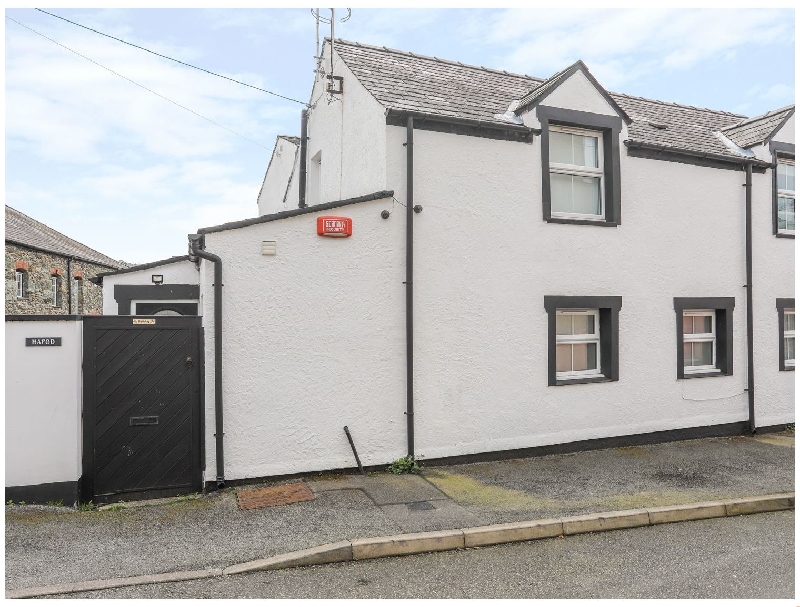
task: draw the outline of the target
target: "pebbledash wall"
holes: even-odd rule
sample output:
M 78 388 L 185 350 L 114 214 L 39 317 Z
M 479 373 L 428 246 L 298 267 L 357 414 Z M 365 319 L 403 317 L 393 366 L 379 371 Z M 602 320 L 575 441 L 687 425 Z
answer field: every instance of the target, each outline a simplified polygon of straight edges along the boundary
M 6 286 L 5 291 L 5 314 L 100 314 L 103 309 L 103 300 L 102 289 L 88 280 L 112 268 L 77 259 L 72 259 L 68 266 L 67 257 L 6 242 L 5 249 Z M 16 291 L 15 263 L 20 262 L 27 264 L 28 294 L 26 298 L 18 299 Z M 61 278 L 60 291 L 60 300 L 54 305 L 52 293 L 52 277 L 54 272 L 60 273 Z M 77 284 L 80 291 L 75 290 L 76 285 L 71 282 L 72 278 L 68 278 L 70 268 L 73 275 L 81 277 Z M 73 288 L 72 297 L 72 309 L 69 308 L 69 288 Z
M 630 157 L 621 143 L 621 225 L 610 227 L 548 223 L 542 220 L 541 138 L 522 143 L 418 130 L 414 132 L 414 203 L 424 207 L 414 218 L 414 386 L 417 457 L 434 458 L 561 444 L 584 440 L 739 423 L 748 420 L 746 324 L 744 171 Z M 324 202 L 389 189 L 392 197 L 205 234 L 205 248 L 223 260 L 223 343 L 226 476 L 235 479 L 350 467 L 355 462 L 341 427 L 349 425 L 364 465 L 384 464 L 406 454 L 405 377 L 405 215 L 406 185 L 406 129 L 386 125 L 382 110 L 342 65 L 346 95 L 341 100 L 317 106 L 308 123 L 313 142 L 309 159 L 322 149 L 321 196 Z M 794 296 L 793 239 L 776 239 L 771 230 L 771 172 L 753 177 L 756 423 L 760 427 L 794 422 L 794 373 L 778 370 L 778 317 L 775 300 Z M 619 381 L 548 387 L 548 321 L 545 296 L 619 296 Z M 675 297 L 733 297 L 733 374 L 715 377 L 677 379 Z M 206 328 L 207 470 L 214 470 L 213 278 L 211 263 L 201 262 L 201 304 Z M 609 115 L 614 111 L 579 71 L 546 100 L 549 106 Z M 345 240 L 316 236 L 316 217 L 329 213 L 353 218 L 353 236 Z M 338 150 L 358 150 L 358 145 L 340 145 L 336 123 L 361 113 L 362 161 Z M 276 242 L 275 256 L 261 255 L 262 240 Z M 526 124 L 536 127 L 536 111 L 525 115 Z
M 61 499 L 65 505 L 73 505 L 78 499 L 78 481 L 81 476 L 82 324 L 80 317 L 54 316 L 48 320 L 6 316 L 5 328 L 5 500 L 39 503 Z M 26 338 L 61 338 L 61 346 L 26 346 Z

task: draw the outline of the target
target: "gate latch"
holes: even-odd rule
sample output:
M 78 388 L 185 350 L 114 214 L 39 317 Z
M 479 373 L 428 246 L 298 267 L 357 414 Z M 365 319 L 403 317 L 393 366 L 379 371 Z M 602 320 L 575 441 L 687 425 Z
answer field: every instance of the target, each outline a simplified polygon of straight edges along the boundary
M 159 416 L 143 416 L 139 417 L 131 417 L 129 422 L 130 426 L 156 425 L 158 425 L 159 420 Z
M 194 362 L 192 357 L 190 356 L 186 358 L 185 363 L 187 368 L 191 368 L 192 367 Z

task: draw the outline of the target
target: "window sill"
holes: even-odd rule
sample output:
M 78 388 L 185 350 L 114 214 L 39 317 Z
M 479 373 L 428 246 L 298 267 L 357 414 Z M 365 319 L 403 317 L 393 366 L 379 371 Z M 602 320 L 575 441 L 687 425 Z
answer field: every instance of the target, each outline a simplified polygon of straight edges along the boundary
M 616 227 L 620 223 L 606 220 L 573 219 L 562 217 L 551 217 L 546 219 L 546 223 L 585 225 L 589 225 L 605 227 Z
M 781 371 L 795 371 L 795 366 L 793 365 L 789 366 L 784 366 L 784 367 L 779 370 Z
M 774 235 L 778 238 L 782 238 L 793 239 L 796 237 L 793 233 L 785 233 L 779 232 Z
M 558 386 L 578 384 L 597 383 L 604 383 L 608 382 L 617 381 L 604 376 L 597 377 L 574 378 L 566 379 L 557 379 L 555 385 Z
M 710 377 L 717 377 L 728 376 L 722 370 L 718 369 L 713 371 L 689 372 L 685 372 L 681 379 L 688 379 Z

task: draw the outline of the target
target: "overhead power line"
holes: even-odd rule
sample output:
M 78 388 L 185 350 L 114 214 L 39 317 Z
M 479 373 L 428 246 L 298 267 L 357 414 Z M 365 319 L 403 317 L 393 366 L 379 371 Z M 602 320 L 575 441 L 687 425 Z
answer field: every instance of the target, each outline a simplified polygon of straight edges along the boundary
M 309 105 L 305 102 L 301 101 L 243 82 L 182 61 L 162 54 L 124 40 L 70 20 L 63 17 L 38 8 L 35 10 L 74 25 L 130 46 L 147 52 L 162 58 L 167 59 L 180 64 L 233 82 L 274 96 L 306 106 Z
M 84 59 L 141 88 L 175 105 L 180 108 L 193 114 L 217 126 L 257 145 L 267 150 L 271 149 L 245 136 L 198 113 L 193 110 L 178 103 L 143 85 L 138 83 L 127 77 L 62 44 L 51 38 L 6 15 L 6 18 L 29 30 Z

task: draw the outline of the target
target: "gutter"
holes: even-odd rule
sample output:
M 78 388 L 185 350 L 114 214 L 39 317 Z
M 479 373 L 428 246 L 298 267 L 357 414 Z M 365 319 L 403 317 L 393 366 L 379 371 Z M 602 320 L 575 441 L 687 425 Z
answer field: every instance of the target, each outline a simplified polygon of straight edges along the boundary
M 754 334 L 753 311 L 753 284 L 752 251 L 752 169 L 753 161 L 747 160 L 744 167 L 745 172 L 746 220 L 746 240 L 745 245 L 746 251 L 746 301 L 747 345 L 748 352 L 747 385 L 749 418 L 748 419 L 750 434 L 756 434 L 755 409 L 754 363 Z
M 216 456 L 217 476 L 216 481 L 217 489 L 225 488 L 223 431 L 222 350 L 222 264 L 220 256 L 204 251 L 204 237 L 199 234 L 191 234 L 188 236 L 189 242 L 189 257 L 191 261 L 195 261 L 197 257 L 205 259 L 214 263 L 214 312 L 215 386 L 215 394 Z
M 388 109 L 386 113 L 386 117 L 415 118 L 422 122 L 427 121 L 494 130 L 518 132 L 520 133 L 537 135 L 541 133 L 541 129 L 536 129 L 522 125 L 510 123 L 503 124 L 494 122 L 488 122 L 475 119 L 468 119 L 430 114 L 414 111 L 410 111 L 394 109 Z
M 631 140 L 626 140 L 622 143 L 629 149 L 642 149 L 657 152 L 663 152 L 695 158 L 712 160 L 733 165 L 739 167 L 743 167 L 748 163 L 753 167 L 761 169 L 771 168 L 771 164 L 763 161 L 746 158 L 737 158 L 720 154 L 699 152 L 691 150 L 669 146 L 653 144 Z

